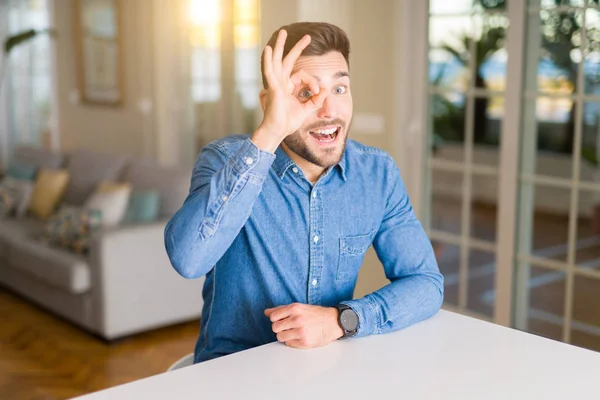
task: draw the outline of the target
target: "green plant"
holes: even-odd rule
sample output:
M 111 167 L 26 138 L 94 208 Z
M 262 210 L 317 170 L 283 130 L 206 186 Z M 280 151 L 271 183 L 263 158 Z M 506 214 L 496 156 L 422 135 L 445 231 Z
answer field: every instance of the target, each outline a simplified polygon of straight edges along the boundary
M 6 67 L 12 50 L 18 46 L 28 42 L 33 39 L 41 35 L 46 34 L 53 36 L 57 33 L 54 29 L 47 28 L 49 29 L 39 29 L 41 30 L 31 29 L 27 30 L 8 37 L 4 40 L 3 47 L 4 56 L 2 59 L 2 64 L 0 67 L 0 91 L 1 91 L 5 73 Z

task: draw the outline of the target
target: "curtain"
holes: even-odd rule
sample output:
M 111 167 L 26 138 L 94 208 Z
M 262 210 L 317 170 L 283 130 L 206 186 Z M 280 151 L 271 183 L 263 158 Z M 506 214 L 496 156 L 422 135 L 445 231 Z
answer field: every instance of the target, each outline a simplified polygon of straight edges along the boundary
M 13 150 L 17 146 L 26 144 L 43 146 L 49 138 L 49 123 L 51 107 L 51 56 L 50 39 L 48 35 L 41 35 L 14 48 L 8 56 L 2 52 L 0 60 L 3 70 L 2 86 L 0 90 L 0 162 L 5 168 Z M 0 5 L 0 36 L 3 42 L 9 36 L 31 29 L 45 29 L 49 27 L 49 19 L 48 0 L 3 0 Z

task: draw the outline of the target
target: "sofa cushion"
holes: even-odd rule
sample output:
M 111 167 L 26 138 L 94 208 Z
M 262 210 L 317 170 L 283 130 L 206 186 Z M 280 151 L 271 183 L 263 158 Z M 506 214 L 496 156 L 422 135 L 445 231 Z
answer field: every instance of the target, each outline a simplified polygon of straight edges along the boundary
M 36 217 L 40 219 L 46 219 L 53 214 L 62 198 L 69 181 L 69 173 L 65 170 L 51 170 L 43 169 L 39 171 L 35 184 L 34 189 L 29 202 L 29 211 Z
M 31 237 L 43 229 L 43 224 L 38 221 L 28 218 L 17 220 L 12 218 L 2 222 L 0 229 L 0 253 L 12 267 L 37 278 L 55 287 L 68 291 L 73 294 L 85 293 L 91 287 L 91 281 L 89 267 L 85 258 L 65 250 L 47 245 Z
M 17 193 L 5 186 L 0 185 L 0 221 L 5 218 L 12 213 L 15 208 L 18 201 Z
M 0 183 L 0 216 L 12 214 L 13 210 L 16 217 L 20 218 L 25 215 L 28 208 L 29 202 L 34 189 L 34 182 L 24 180 L 14 179 L 7 175 Z
M 37 232 L 41 232 L 44 228 L 44 223 L 34 218 L 26 217 L 21 219 L 9 218 L 3 220 L 0 224 L 0 259 L 5 258 L 7 251 L 7 246 L 12 243 L 27 239 L 28 237 Z
M 37 168 L 56 169 L 60 168 L 63 164 L 64 158 L 62 154 L 41 148 L 29 146 L 19 146 L 15 151 L 13 158 L 14 160 L 24 164 L 37 166 Z
M 105 181 L 101 183 L 85 203 L 84 208 L 88 210 L 98 210 L 101 214 L 101 225 L 105 228 L 117 227 L 122 221 L 128 206 L 131 193 L 131 185 L 128 183 L 117 183 Z
M 34 181 L 35 177 L 38 167 L 32 164 L 16 159 L 9 163 L 6 173 L 7 176 L 16 179 L 21 180 Z
M 144 223 L 149 223 L 157 221 L 160 213 L 160 193 L 156 190 L 136 190 L 132 192 L 129 204 L 122 222 L 131 224 Z
M 154 190 L 158 191 L 160 198 L 160 218 L 169 218 L 180 208 L 188 194 L 191 176 L 191 170 L 186 168 L 162 166 L 150 161 L 138 161 L 131 164 L 126 175 L 126 180 L 132 184 L 134 191 L 147 190 Z
M 22 242 L 10 244 L 7 251 L 7 261 L 12 267 L 28 273 L 43 281 L 54 286 L 68 291 L 74 294 L 80 294 L 89 290 L 90 286 L 90 273 L 87 260 L 83 257 L 66 250 L 59 248 L 50 246 L 32 238 L 28 238 Z
M 0 224 L 0 242 L 7 242 L 18 241 L 27 237 L 36 232 L 41 232 L 44 228 L 44 223 L 36 219 L 30 217 L 26 217 L 21 219 L 10 218 L 3 220 Z
M 81 206 L 95 190 L 98 184 L 102 181 L 116 181 L 121 177 L 127 158 L 121 155 L 114 155 L 83 150 L 76 150 L 68 156 L 68 168 L 70 175 L 70 181 L 64 197 L 64 201 L 71 205 Z

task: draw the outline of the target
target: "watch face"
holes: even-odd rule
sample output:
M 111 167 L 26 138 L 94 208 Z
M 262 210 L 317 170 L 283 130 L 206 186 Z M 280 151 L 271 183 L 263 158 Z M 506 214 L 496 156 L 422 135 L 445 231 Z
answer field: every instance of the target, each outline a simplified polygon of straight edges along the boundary
M 357 329 L 358 325 L 358 318 L 356 314 L 353 310 L 349 309 L 345 309 L 347 310 L 343 310 L 340 316 L 340 321 L 343 328 L 347 331 L 354 331 Z

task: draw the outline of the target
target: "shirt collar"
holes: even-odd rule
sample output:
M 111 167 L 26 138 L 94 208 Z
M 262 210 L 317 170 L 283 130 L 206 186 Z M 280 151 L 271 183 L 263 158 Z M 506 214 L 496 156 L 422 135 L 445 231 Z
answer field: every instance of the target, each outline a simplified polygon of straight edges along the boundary
M 285 153 L 285 152 L 280 145 L 275 152 L 276 158 L 272 165 L 274 170 L 280 179 L 282 179 L 289 168 L 296 165 L 294 161 Z M 348 148 L 347 147 L 340 161 L 337 165 L 341 173 L 341 176 L 344 181 L 347 181 L 347 175 L 346 175 L 348 166 L 347 155 Z
M 272 165 L 274 170 L 281 180 L 283 178 L 286 172 L 289 168 L 295 165 L 294 161 L 285 153 L 285 152 L 280 145 L 275 152 L 276 157 Z

